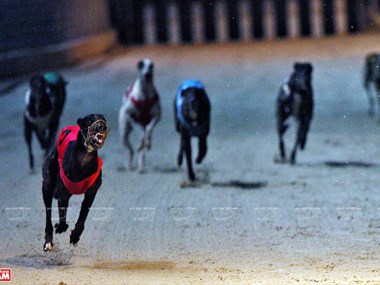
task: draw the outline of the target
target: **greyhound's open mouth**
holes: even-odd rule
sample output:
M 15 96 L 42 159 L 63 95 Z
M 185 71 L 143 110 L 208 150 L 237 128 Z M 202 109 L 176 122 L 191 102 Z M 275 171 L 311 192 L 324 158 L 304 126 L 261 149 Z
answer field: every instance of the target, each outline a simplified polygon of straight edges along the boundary
M 92 151 L 100 149 L 104 144 L 109 132 L 109 127 L 106 121 L 102 120 L 96 120 L 92 125 L 88 127 L 87 133 L 84 137 L 85 141 L 85 145 L 89 151 Z

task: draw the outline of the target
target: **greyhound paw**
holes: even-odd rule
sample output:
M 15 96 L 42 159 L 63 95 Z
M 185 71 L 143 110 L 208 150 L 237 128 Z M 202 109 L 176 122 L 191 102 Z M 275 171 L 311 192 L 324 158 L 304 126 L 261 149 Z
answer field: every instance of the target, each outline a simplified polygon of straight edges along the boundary
M 287 161 L 286 157 L 281 157 L 277 155 L 275 155 L 273 159 L 273 162 L 279 164 L 283 164 L 287 162 Z
M 145 168 L 146 167 L 139 167 L 137 171 L 138 171 L 139 174 L 145 174 L 147 172 Z
M 126 169 L 129 171 L 133 171 L 134 170 L 133 163 L 128 163 Z
M 138 146 L 137 147 L 137 151 L 139 152 L 143 150 L 144 146 L 144 142 L 140 142 Z
M 196 162 L 195 160 L 196 164 L 200 164 L 203 160 L 203 158 L 199 157 L 197 157 Z
M 80 239 L 80 235 L 76 234 L 75 231 L 76 230 L 73 230 L 70 236 L 70 244 L 73 244 L 74 246 L 78 244 L 76 243 L 78 243 Z
M 177 166 L 180 167 L 181 167 L 183 162 L 183 158 L 182 157 L 178 157 L 177 162 Z
M 54 250 L 53 249 L 53 243 L 51 242 L 45 242 L 43 249 L 45 252 L 50 251 Z
M 190 172 L 189 175 L 189 180 L 192 182 L 194 182 L 196 178 L 194 172 Z
M 64 232 L 68 229 L 68 224 L 66 223 L 58 223 L 56 224 L 55 225 L 55 232 L 56 234 L 60 234 Z

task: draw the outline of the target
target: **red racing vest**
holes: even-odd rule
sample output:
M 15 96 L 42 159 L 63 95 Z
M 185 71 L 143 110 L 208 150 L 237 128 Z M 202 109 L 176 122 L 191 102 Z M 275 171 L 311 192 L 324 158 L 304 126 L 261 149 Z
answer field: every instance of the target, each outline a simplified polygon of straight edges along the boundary
M 126 99 L 130 98 L 132 102 L 139 111 L 139 115 L 132 118 L 144 126 L 148 125 L 152 119 L 151 111 L 153 106 L 155 105 L 159 98 L 155 95 L 145 100 L 140 100 L 140 101 L 130 95 L 133 89 L 134 85 L 131 85 L 125 94 Z
M 103 162 L 101 158 L 98 155 L 98 167 L 97 171 L 88 177 L 78 182 L 74 182 L 69 179 L 65 174 L 63 168 L 63 160 L 68 144 L 73 141 L 77 140 L 78 133 L 80 132 L 80 126 L 68 126 L 63 128 L 60 132 L 57 142 L 58 162 L 59 166 L 60 176 L 66 188 L 71 194 L 76 195 L 84 194 L 95 182 L 98 177 L 100 173 Z

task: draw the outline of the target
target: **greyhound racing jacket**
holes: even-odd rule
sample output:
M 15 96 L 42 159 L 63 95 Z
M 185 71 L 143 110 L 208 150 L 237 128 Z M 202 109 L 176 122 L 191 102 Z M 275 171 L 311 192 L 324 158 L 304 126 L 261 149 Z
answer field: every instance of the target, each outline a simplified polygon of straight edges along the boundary
M 151 97 L 147 99 L 143 100 L 137 100 L 135 97 L 131 96 L 132 90 L 133 92 L 134 85 L 131 85 L 125 94 L 126 99 L 130 98 L 131 101 L 135 107 L 139 110 L 139 114 L 132 114 L 131 116 L 134 120 L 138 122 L 144 126 L 147 126 L 150 122 L 152 120 L 152 116 L 151 111 L 153 107 L 158 101 L 159 97 L 155 94 Z
M 71 194 L 76 195 L 85 194 L 90 187 L 94 184 L 98 177 L 100 173 L 103 163 L 102 159 L 98 156 L 98 167 L 96 172 L 84 179 L 78 182 L 74 182 L 69 179 L 64 172 L 63 167 L 63 161 L 66 150 L 70 142 L 77 140 L 78 134 L 80 131 L 80 126 L 67 126 L 62 129 L 58 137 L 57 144 L 58 160 L 60 175 L 62 181 L 66 188 Z

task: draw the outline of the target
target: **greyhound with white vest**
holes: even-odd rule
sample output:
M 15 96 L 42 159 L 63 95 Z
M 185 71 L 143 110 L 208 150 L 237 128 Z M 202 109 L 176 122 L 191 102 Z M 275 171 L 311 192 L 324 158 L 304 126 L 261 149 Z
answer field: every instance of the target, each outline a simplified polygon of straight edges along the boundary
M 138 76 L 134 83 L 127 89 L 127 91 L 123 97 L 123 101 L 119 113 L 119 131 L 123 143 L 129 152 L 129 156 L 128 169 L 132 169 L 133 166 L 134 150 L 130 142 L 129 136 L 134 126 L 140 127 L 143 131 L 143 135 L 137 149 L 139 153 L 138 170 L 141 173 L 145 171 L 145 151 L 150 150 L 153 130 L 159 121 L 161 116 L 161 109 L 159 95 L 155 87 L 153 77 L 154 69 L 154 65 L 152 61 L 148 59 L 143 59 L 137 63 Z

